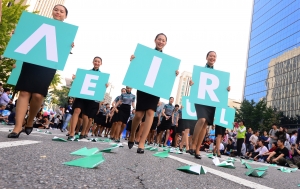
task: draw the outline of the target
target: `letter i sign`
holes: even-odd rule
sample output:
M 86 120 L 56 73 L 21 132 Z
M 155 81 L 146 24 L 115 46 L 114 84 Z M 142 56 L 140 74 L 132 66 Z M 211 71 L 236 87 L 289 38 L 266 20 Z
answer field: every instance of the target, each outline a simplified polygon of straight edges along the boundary
M 129 86 L 136 89 L 159 97 L 167 99 L 170 97 L 175 80 L 176 76 L 175 73 L 179 68 L 180 60 L 158 51 L 147 47 L 140 44 L 138 44 L 134 53 L 135 57 L 130 64 L 123 82 L 123 85 Z
M 62 70 L 64 69 L 67 59 L 70 53 L 71 47 L 76 35 L 78 27 L 76 26 L 52 19 L 24 11 L 18 23 L 14 34 L 9 42 L 4 54 L 5 57 L 12 58 L 17 60 L 55 69 Z

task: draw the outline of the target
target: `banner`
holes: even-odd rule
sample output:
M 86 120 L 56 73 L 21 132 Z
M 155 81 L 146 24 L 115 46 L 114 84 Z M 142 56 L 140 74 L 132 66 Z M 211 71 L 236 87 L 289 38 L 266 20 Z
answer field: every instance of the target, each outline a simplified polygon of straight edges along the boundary
M 222 108 L 218 107 L 216 107 L 215 114 L 214 124 L 217 125 L 224 127 L 231 130 L 233 129 L 234 125 L 235 112 L 236 112 L 234 108 L 226 107 Z
M 189 99 L 189 97 L 185 96 L 184 96 L 182 98 L 182 107 L 183 105 L 182 114 L 182 119 L 191 120 L 197 120 L 197 116 L 194 103 L 191 103 Z
M 152 49 L 140 44 L 138 44 L 134 53 L 135 58 L 131 62 L 128 69 L 125 77 L 123 81 L 123 85 L 128 86 L 147 93 L 166 99 L 168 99 L 171 95 L 172 90 L 176 77 L 175 72 L 179 69 L 180 61 L 179 59 L 170 56 L 154 49 Z
M 64 69 L 66 62 L 71 50 L 71 45 L 74 41 L 78 28 L 78 27 L 64 22 L 52 19 L 35 14 L 24 11 L 21 16 L 14 33 L 11 38 L 4 53 L 4 57 L 6 57 L 46 67 L 60 70 Z
M 87 99 L 91 100 L 102 101 L 104 98 L 106 90 L 106 88 L 105 84 L 107 84 L 109 79 L 109 74 L 104 73 L 96 71 L 90 70 L 77 69 L 76 76 L 76 77 L 73 82 L 70 90 L 69 95 L 70 96 L 78 98 Z
M 7 81 L 7 84 L 13 85 L 15 86 L 16 85 L 20 75 L 23 64 L 23 62 L 21 61 L 16 61 L 15 66 L 16 64 L 16 67 L 12 69 L 12 71 Z

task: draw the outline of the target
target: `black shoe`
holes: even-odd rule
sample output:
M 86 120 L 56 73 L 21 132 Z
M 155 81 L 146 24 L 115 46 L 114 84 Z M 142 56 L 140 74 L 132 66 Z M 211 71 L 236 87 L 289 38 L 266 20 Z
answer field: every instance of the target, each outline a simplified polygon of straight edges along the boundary
M 69 136 L 71 134 L 66 134 L 66 136 Z
M 60 130 L 61 132 L 65 132 L 61 129 Z
M 138 154 L 144 154 L 144 149 L 140 148 L 138 148 L 137 151 Z
M 195 155 L 195 150 L 191 149 L 189 151 L 190 155 Z
M 75 135 L 78 135 L 78 133 L 75 133 Z
M 197 159 L 201 159 L 202 158 L 200 154 L 199 155 L 195 154 L 195 158 Z
M 10 138 L 19 138 L 19 136 L 22 132 L 22 130 L 18 133 L 13 132 L 9 133 L 7 137 Z
M 68 136 L 67 140 L 70 141 L 74 141 L 75 137 L 74 139 L 74 136 Z
M 135 142 L 136 145 L 139 145 L 139 142 Z
M 79 139 L 82 139 L 86 137 L 83 135 L 79 135 Z
M 217 155 L 218 158 L 221 158 L 221 155 Z
M 183 149 L 179 149 L 180 152 L 183 152 Z
M 132 142 L 128 141 L 128 146 L 130 150 L 134 145 L 134 142 Z
M 186 150 L 186 153 L 190 153 L 190 150 Z
M 25 127 L 24 130 L 24 132 L 28 135 L 32 132 L 33 128 L 34 127 Z

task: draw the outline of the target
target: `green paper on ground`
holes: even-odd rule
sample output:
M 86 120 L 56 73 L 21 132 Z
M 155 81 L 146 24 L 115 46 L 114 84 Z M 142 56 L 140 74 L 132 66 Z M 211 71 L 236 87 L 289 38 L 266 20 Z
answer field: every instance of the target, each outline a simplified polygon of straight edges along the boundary
M 99 150 L 98 148 L 94 148 L 88 149 L 85 147 L 83 148 L 82 148 L 78 150 L 71 153 L 69 154 L 73 155 L 86 156 L 90 156 L 95 154 L 100 151 Z
M 164 151 L 170 152 L 170 148 L 166 147 L 164 147 L 163 150 Z
M 102 152 L 109 153 L 117 151 L 119 147 L 117 146 L 113 147 L 112 147 L 104 149 L 99 152 Z
M 262 167 L 254 168 L 255 170 L 264 171 L 268 170 L 268 166 L 266 166 Z
M 242 165 L 244 165 L 246 162 L 242 159 L 240 160 Z
M 97 142 L 99 140 L 97 138 L 93 138 L 92 140 L 91 138 L 91 142 Z
M 49 131 L 45 131 L 45 134 L 51 134 L 53 133 Z
M 213 159 L 213 154 L 206 154 L 207 157 Z
M 12 130 L 9 130 L 9 132 L 12 132 Z
M 147 145 L 147 146 L 144 147 L 144 150 L 149 150 L 153 147 Z
M 297 186 L 300 187 L 300 184 Z
M 75 135 L 75 139 L 79 139 L 79 135 Z
M 168 151 L 164 151 L 162 152 L 158 152 L 154 154 L 153 155 L 153 156 L 161 158 L 167 158 L 169 155 Z
M 252 169 L 252 167 L 247 163 L 243 164 L 245 165 L 245 168 L 250 169 Z
M 299 169 L 297 168 L 291 168 L 293 169 L 281 167 L 276 170 L 280 170 L 281 172 L 288 173 L 295 172 Z
M 269 164 L 269 166 L 277 167 L 276 166 L 278 165 L 276 164 Z
M 213 161 L 214 164 L 219 167 L 231 168 L 233 169 L 236 167 L 232 164 L 234 163 L 229 163 L 225 161 L 221 162 L 220 163 L 219 158 L 214 158 Z
M 96 154 L 82 158 L 81 158 L 71 161 L 63 163 L 63 164 L 71 166 L 76 166 L 86 168 L 93 168 L 97 166 L 105 160 L 102 154 L 103 153 L 99 153 L 97 154 Z
M 253 162 L 253 160 L 246 160 L 249 162 Z
M 189 173 L 194 174 L 200 175 L 201 174 L 206 174 L 207 171 L 200 165 L 192 165 L 194 166 L 186 165 L 188 166 L 183 166 L 176 169 L 178 170 Z
M 262 177 L 264 176 L 266 172 L 264 171 L 258 171 L 254 169 L 251 169 L 245 173 L 247 176 Z
M 53 137 L 52 141 L 56 141 L 67 142 L 67 140 L 65 139 L 54 136 L 54 139 Z
M 179 150 L 178 151 L 177 149 L 176 154 L 182 154 L 184 153 Z
M 103 142 L 111 142 L 111 140 L 109 139 L 104 139 Z
M 238 161 L 236 159 L 232 158 L 228 158 L 226 161 L 230 163 L 230 162 L 235 163 L 235 161 Z
M 43 132 L 43 130 L 37 129 L 35 130 L 38 132 Z
M 148 150 L 152 151 L 158 151 L 158 148 L 157 147 L 153 147 Z
M 110 145 L 113 147 L 124 147 L 122 143 L 111 143 Z

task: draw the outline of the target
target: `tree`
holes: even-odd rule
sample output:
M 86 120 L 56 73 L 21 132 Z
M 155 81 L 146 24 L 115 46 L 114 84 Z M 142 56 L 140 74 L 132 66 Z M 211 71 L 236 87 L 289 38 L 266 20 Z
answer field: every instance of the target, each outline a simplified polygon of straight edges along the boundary
M 50 88 L 55 89 L 57 89 L 55 88 L 59 85 L 57 84 L 61 84 L 61 79 L 59 74 L 57 73 L 56 72 L 50 84 Z
M 256 103 L 253 100 L 249 101 L 245 99 L 241 104 L 240 110 L 236 108 L 236 114 L 235 121 L 242 120 L 246 121 L 245 122 L 246 127 L 250 128 L 250 127 L 254 130 L 269 130 L 273 123 L 279 123 L 280 117 L 280 113 L 275 109 L 267 106 L 266 100 L 264 99 Z
M 52 104 L 63 105 L 66 103 L 67 103 L 68 95 L 70 90 L 71 89 L 65 86 L 63 86 L 62 89 L 58 90 L 59 89 L 54 89 L 54 90 L 50 92 L 51 97 L 52 95 L 51 102 Z
M 28 6 L 29 5 L 23 5 L 21 4 L 25 1 L 23 0 L 17 3 L 14 3 L 14 1 L 8 0 L 2 0 L 2 6 L 1 3 L 2 9 L 2 15 L 0 27 L 0 53 L 1 57 L 0 62 L 0 81 L 5 82 L 6 82 L 12 69 L 13 64 L 15 64 L 15 60 L 11 59 L 5 58 L 2 56 L 11 37 L 12 33 L 12 32 L 15 28 L 18 21 L 23 11 L 25 11 Z M 14 90 L 14 86 L 10 86 L 10 87 Z

